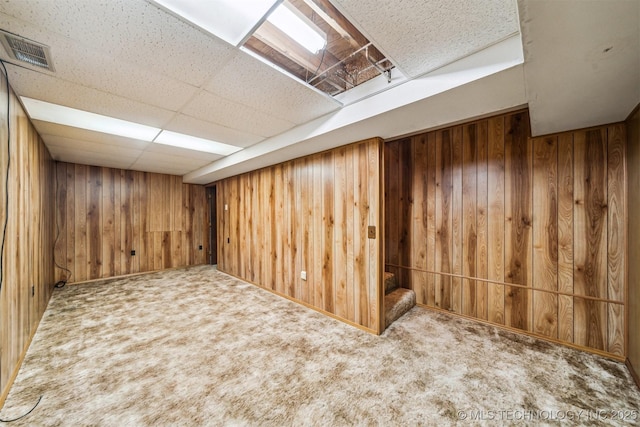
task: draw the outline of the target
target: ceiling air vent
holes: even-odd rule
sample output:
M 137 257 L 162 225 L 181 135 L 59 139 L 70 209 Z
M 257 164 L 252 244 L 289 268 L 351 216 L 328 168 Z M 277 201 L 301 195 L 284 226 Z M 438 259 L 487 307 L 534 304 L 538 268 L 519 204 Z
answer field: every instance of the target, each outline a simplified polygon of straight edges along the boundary
M 19 61 L 25 62 L 31 65 L 46 69 L 54 72 L 54 70 L 49 47 L 40 43 L 30 40 L 8 32 L 0 30 L 0 41 L 7 52 L 11 57 Z

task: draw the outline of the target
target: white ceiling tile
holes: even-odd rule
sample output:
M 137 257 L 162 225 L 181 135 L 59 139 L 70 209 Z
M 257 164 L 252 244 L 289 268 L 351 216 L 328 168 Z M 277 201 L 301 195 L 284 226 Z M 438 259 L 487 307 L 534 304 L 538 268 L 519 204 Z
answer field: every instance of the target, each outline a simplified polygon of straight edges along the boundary
M 0 27 L 25 37 L 38 41 L 46 40 L 46 44 L 50 47 L 55 73 L 49 74 L 57 79 L 76 83 L 80 85 L 173 111 L 177 111 L 181 107 L 199 91 L 196 87 L 155 72 L 151 72 L 146 68 L 123 61 L 114 61 L 113 56 L 96 50 L 92 47 L 31 25 L 7 21 L 5 16 L 0 16 Z
M 390 3 L 368 2 L 357 0 L 333 0 L 332 2 L 382 51 L 391 58 L 402 71 L 412 78 L 438 68 L 489 46 L 519 31 L 516 0 L 412 0 L 394 1 Z
M 223 157 L 222 155 L 186 149 L 163 144 L 154 143 L 150 143 L 145 150 L 145 155 L 152 153 L 165 156 L 163 158 L 172 159 L 177 162 L 188 162 L 192 163 L 195 162 L 205 164 L 214 161 Z
M 131 165 L 131 169 L 136 170 L 141 170 L 160 173 L 165 173 L 179 175 L 183 175 L 209 163 L 208 161 L 198 161 L 191 159 L 173 156 L 168 154 L 148 152 Z
M 114 146 L 107 144 L 83 140 L 80 140 L 53 135 L 41 135 L 47 147 L 74 149 L 85 152 L 90 152 L 102 156 L 107 156 L 115 158 L 120 157 L 124 159 L 129 159 L 130 163 L 141 155 L 144 150 L 133 148 L 129 148 Z
M 207 90 L 221 97 L 253 108 L 257 110 L 267 112 L 271 115 L 299 124 L 304 123 L 340 108 L 340 103 L 326 95 L 311 88 L 250 55 L 243 52 L 234 58 L 222 68 L 206 86 Z
M 181 111 L 186 115 L 221 125 L 264 137 L 269 137 L 278 134 L 295 126 L 293 122 L 275 117 L 263 111 L 260 111 L 242 104 L 228 100 L 213 94 L 206 91 L 202 91 Z
M 22 68 L 8 65 L 10 84 L 18 95 L 32 98 L 91 112 L 156 127 L 161 127 L 173 117 L 174 113 L 168 110 L 163 109 L 77 84 L 62 80 L 50 75 L 26 70 Z
M 240 147 L 248 147 L 263 140 L 263 137 L 239 130 L 202 120 L 182 114 L 177 114 L 165 128 L 167 130 L 188 134 L 194 136 Z
M 136 161 L 137 157 L 135 152 L 119 152 L 109 151 L 99 152 L 100 148 L 94 149 L 91 146 L 86 150 L 87 144 L 81 144 L 76 141 L 70 140 L 64 141 L 63 139 L 49 136 L 44 140 L 54 160 L 62 161 L 72 163 L 78 163 L 97 166 L 103 166 L 124 169 L 128 169 Z
M 225 63 L 237 52 L 233 47 L 195 27 L 178 19 L 157 7 L 143 0 L 111 0 L 106 2 L 67 0 L 21 0 L 14 2 L 4 2 L 0 4 L 0 12 L 13 16 L 52 33 L 56 33 L 126 62 L 166 75 L 195 86 L 200 86 L 210 78 L 211 72 Z M 48 40 L 39 40 L 47 45 Z

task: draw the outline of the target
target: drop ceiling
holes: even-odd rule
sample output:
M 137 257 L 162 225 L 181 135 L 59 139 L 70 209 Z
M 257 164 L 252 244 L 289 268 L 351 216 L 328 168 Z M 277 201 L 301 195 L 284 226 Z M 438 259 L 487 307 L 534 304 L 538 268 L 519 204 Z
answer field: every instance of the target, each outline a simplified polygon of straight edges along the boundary
M 529 104 L 534 135 L 623 120 L 640 100 L 640 2 L 620 0 L 603 2 L 528 0 L 389 0 L 383 3 L 346 0 L 330 2 L 397 67 L 390 84 L 383 75 L 334 98 L 305 85 L 258 57 L 229 44 L 146 0 L 18 0 L 0 2 L 0 28 L 50 46 L 55 72 L 41 71 L 37 67 L 8 65 L 10 84 L 19 95 L 245 148 L 227 157 L 160 145 L 37 121 L 33 122 L 55 160 L 181 175 L 186 182 L 205 184 L 230 175 L 373 136 L 392 137 Z M 15 62 L 2 49 L 0 58 Z

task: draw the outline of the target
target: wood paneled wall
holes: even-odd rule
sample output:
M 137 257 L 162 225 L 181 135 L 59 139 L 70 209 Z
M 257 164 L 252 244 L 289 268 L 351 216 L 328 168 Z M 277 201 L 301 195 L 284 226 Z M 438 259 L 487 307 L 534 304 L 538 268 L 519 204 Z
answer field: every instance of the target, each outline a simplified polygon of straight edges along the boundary
M 630 214 L 628 218 L 628 257 L 629 261 L 628 278 L 628 362 L 632 367 L 637 384 L 640 388 L 640 261 L 640 216 L 640 161 L 640 107 L 639 105 L 627 120 L 628 140 L 628 202 L 629 206 L 628 210 Z
M 206 263 L 208 258 L 208 205 L 204 186 L 183 184 L 181 177 L 168 175 L 65 163 L 58 163 L 56 168 L 57 192 L 56 216 L 60 233 L 56 242 L 56 262 L 71 271 L 70 282 L 76 282 Z M 69 275 L 65 270 L 57 269 L 58 280 L 66 279 Z
M 221 270 L 375 332 L 380 333 L 381 285 L 381 167 L 382 141 L 376 138 L 223 180 L 217 183 L 218 250 L 218 266 Z M 368 239 L 368 226 L 376 227 L 376 239 Z M 306 271 L 307 281 L 300 279 L 301 271 Z
M 498 116 L 390 142 L 385 145 L 386 269 L 397 273 L 402 286 L 416 290 L 418 304 L 447 310 L 619 357 L 625 355 L 626 213 L 625 149 L 626 145 L 625 124 L 618 124 L 530 139 L 528 112 L 524 111 Z
M 0 387 L 2 391 L 0 398 L 0 408 L 4 401 L 51 295 L 54 284 L 53 252 L 54 234 L 54 164 L 48 151 L 28 119 L 17 98 L 6 86 L 3 75 L 1 79 L 0 105 L 0 237 L 3 231 L 4 219 L 8 219 L 5 237 L 5 243 L 2 267 L 2 287 L 0 295 Z M 7 136 L 10 129 L 10 162 L 8 184 L 8 206 L 5 189 L 8 162 L 7 149 Z M 8 118 L 6 97 L 10 91 L 9 117 Z

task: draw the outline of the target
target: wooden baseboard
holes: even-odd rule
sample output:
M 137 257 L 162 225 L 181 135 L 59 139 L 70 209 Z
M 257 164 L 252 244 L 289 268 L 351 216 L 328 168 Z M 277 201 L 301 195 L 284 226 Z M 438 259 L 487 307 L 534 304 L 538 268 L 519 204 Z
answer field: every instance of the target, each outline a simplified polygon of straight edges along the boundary
M 261 289 L 288 300 L 320 313 L 324 315 L 349 325 L 369 333 L 380 335 L 376 330 L 360 325 L 347 319 L 343 318 L 300 300 L 294 298 L 271 289 L 265 287 L 225 271 L 218 268 L 218 271 L 236 279 L 237 279 L 255 286 Z
M 65 285 L 71 286 L 90 284 L 95 284 L 108 283 L 117 280 L 129 278 L 143 275 L 166 271 L 170 271 L 203 265 L 210 265 L 207 263 L 198 264 L 188 265 L 181 266 L 158 270 L 154 270 L 115 276 L 100 278 L 93 279 L 75 282 L 69 282 Z
M 640 387 L 640 378 L 631 363 L 631 361 L 627 358 L 626 357 L 625 364 L 636 384 L 639 389 Z
M 616 355 L 599 350 L 570 343 L 531 332 L 503 325 L 490 322 L 482 319 L 446 310 L 417 303 L 416 305 L 429 310 L 467 319 L 473 321 L 502 329 L 511 332 L 522 335 L 529 336 L 546 341 L 572 348 L 578 350 L 594 354 L 620 362 L 625 362 L 625 357 Z
M 23 362 L 29 349 L 36 332 L 39 325 L 39 320 L 38 324 L 31 334 L 23 350 L 13 371 L 0 395 L 0 409 L 2 409 L 14 382 L 19 372 Z

